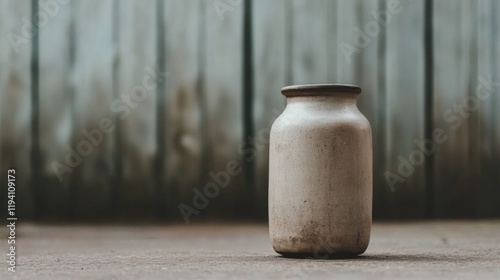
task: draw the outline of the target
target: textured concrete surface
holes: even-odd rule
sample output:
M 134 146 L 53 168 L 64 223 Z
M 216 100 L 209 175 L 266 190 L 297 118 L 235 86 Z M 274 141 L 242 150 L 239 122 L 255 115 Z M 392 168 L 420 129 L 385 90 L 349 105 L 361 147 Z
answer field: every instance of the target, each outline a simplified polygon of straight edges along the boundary
M 23 225 L 17 231 L 18 265 L 16 274 L 8 272 L 6 262 L 1 264 L 0 279 L 295 279 L 399 279 L 404 278 L 423 279 L 500 279 L 500 221 L 481 221 L 477 222 L 441 222 L 391 223 L 374 224 L 370 245 L 364 256 L 354 259 L 321 260 L 309 259 L 288 259 L 278 256 L 271 248 L 266 225 L 220 225 L 162 226 L 79 226 Z M 5 260 L 7 246 L 6 231 L 2 229 L 0 248 Z

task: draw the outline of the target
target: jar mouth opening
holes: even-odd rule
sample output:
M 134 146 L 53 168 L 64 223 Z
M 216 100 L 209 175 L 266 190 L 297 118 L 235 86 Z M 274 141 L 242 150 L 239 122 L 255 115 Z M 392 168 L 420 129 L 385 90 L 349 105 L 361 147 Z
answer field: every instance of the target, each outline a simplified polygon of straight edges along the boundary
M 286 97 L 303 96 L 341 96 L 347 94 L 360 94 L 362 90 L 360 86 L 348 84 L 306 84 L 302 85 L 294 85 L 283 87 L 280 92 Z

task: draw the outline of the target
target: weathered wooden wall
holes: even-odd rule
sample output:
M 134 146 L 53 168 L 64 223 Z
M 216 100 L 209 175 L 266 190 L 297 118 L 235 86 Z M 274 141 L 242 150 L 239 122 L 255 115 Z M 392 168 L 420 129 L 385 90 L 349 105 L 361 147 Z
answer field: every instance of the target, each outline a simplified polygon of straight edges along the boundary
M 377 0 L 146 0 L 0 0 L 0 173 L 16 167 L 18 212 L 25 217 L 50 219 L 156 217 L 183 220 L 178 208 L 180 203 L 193 207 L 193 197 L 218 176 L 226 186 L 191 216 L 191 220 L 207 217 L 265 218 L 267 209 L 268 137 L 271 124 L 286 104 L 279 90 L 285 85 L 304 83 L 354 83 L 364 88 L 357 104 L 372 124 L 374 149 L 374 218 L 500 217 L 500 18 L 500 3 L 495 0 Z M 60 180 L 54 170 L 56 162 L 70 167 Z M 227 172 L 230 164 L 239 172 L 226 178 L 220 172 Z M 437 132 L 442 143 L 428 145 Z M 85 147 L 86 133 L 97 143 Z M 72 150 L 89 152 L 79 160 Z M 418 143 L 427 143 L 427 155 L 422 153 Z M 2 198 L 7 190 L 5 180 L 1 185 Z M 4 210 L 6 200 L 1 199 L 0 208 Z

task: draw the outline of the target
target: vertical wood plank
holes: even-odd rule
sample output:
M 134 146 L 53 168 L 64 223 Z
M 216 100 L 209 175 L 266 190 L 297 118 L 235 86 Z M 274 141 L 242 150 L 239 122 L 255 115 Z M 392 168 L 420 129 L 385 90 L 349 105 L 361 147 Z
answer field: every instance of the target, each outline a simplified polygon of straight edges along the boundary
M 286 25 L 286 17 L 291 15 L 286 15 L 286 0 L 273 1 L 259 0 L 254 0 L 253 5 L 253 13 L 254 17 L 253 24 L 254 48 L 254 73 L 255 77 L 254 84 L 254 120 L 255 126 L 253 134 L 255 139 L 256 157 L 256 185 L 255 187 L 257 203 L 257 207 L 259 215 L 264 217 L 267 212 L 267 201 L 269 162 L 269 134 L 271 125 L 284 108 L 286 103 L 285 97 L 281 95 L 280 91 L 282 87 L 286 85 L 287 65 L 286 49 L 292 46 L 287 46 L 286 39 L 286 33 L 288 29 Z
M 76 215 L 82 217 L 102 217 L 106 215 L 109 202 L 111 175 L 113 168 L 112 156 L 113 148 L 113 133 L 116 126 L 112 119 L 112 112 L 123 114 L 131 108 L 124 100 L 118 100 L 116 105 L 112 105 L 113 79 L 112 69 L 116 53 L 113 43 L 113 0 L 108 0 L 75 1 L 75 24 L 76 44 L 74 80 L 75 86 L 75 122 L 73 148 L 79 154 L 83 155 L 81 164 L 73 171 L 77 179 L 72 185 L 74 192 L 70 201 L 73 206 Z M 84 130 L 90 133 L 100 130 L 102 134 L 102 140 L 98 141 L 100 137 L 94 135 L 94 144 L 87 144 L 91 143 Z M 100 127 L 105 127 L 110 133 L 104 132 Z
M 61 165 L 69 166 L 66 161 L 67 147 L 71 146 L 72 135 L 73 95 L 70 74 L 72 70 L 71 53 L 71 41 L 72 37 L 71 30 L 72 18 L 71 4 L 52 6 L 53 15 L 45 26 L 41 27 L 39 32 L 40 40 L 40 145 L 43 154 L 43 161 L 41 167 L 43 171 L 43 179 L 40 183 L 44 185 L 43 199 L 45 207 L 44 211 L 47 217 L 61 217 L 68 207 L 68 198 L 72 173 L 66 171 Z M 58 109 L 54 111 L 56 105 Z
M 478 163 L 472 159 L 473 152 L 471 145 L 471 114 L 478 114 L 464 109 L 465 103 L 470 96 L 471 80 L 477 77 L 470 77 L 473 72 L 472 63 L 475 58 L 471 58 L 471 48 L 474 43 L 473 36 L 473 27 L 474 14 L 472 10 L 470 1 L 434 1 L 434 55 L 434 87 L 435 99 L 434 126 L 445 131 L 444 143 L 436 145 L 435 159 L 436 215 L 441 218 L 450 217 L 470 217 L 474 212 L 474 193 L 475 184 L 471 181 L 472 175 Z
M 337 43 L 336 47 L 337 53 L 337 71 L 336 82 L 341 83 L 350 83 L 354 84 L 360 81 L 360 74 L 362 74 L 361 64 L 363 60 L 362 61 L 361 55 L 367 51 L 372 52 L 377 49 L 377 40 L 370 40 L 361 46 L 358 42 L 360 31 L 364 28 L 365 20 L 363 11 L 365 7 L 362 1 L 339 0 L 337 4 L 337 27 Z M 372 6 L 378 4 L 373 1 L 368 5 Z M 363 90 L 362 94 L 364 94 L 365 87 Z
M 239 153 L 238 148 L 243 141 L 243 114 L 242 73 L 243 49 L 242 40 L 243 6 L 242 1 L 222 1 L 231 7 L 222 12 L 214 5 L 206 4 L 206 23 L 205 27 L 206 37 L 205 51 L 206 55 L 206 63 L 204 67 L 207 109 L 208 145 L 210 164 L 208 170 L 216 173 L 226 170 L 228 163 L 235 160 L 242 166 L 241 157 L 245 160 L 251 158 L 247 152 Z M 218 212 L 223 215 L 227 216 L 228 211 L 237 215 L 247 214 L 249 200 L 243 190 L 243 184 L 242 172 L 235 176 L 231 176 L 227 187 L 220 189 L 219 200 L 227 203 L 214 203 L 205 210 Z
M 154 162 L 155 190 L 156 202 L 155 200 L 156 214 L 157 218 L 164 219 L 168 216 L 166 210 L 168 205 L 165 184 L 165 179 L 167 175 L 165 171 L 166 143 L 166 128 L 163 123 L 166 118 L 166 100 L 166 87 L 165 83 L 160 83 L 157 90 L 156 109 L 155 115 L 156 133 L 156 150 Z M 166 72 L 165 44 L 166 45 L 165 35 L 164 0 L 157 0 L 155 4 L 156 8 L 156 19 L 157 37 L 156 52 L 158 65 L 157 69 L 162 72 Z
M 166 46 L 165 50 L 166 62 L 166 69 L 169 75 L 167 79 L 166 88 L 167 98 L 166 102 L 167 114 L 165 121 L 167 142 L 166 173 L 168 175 L 166 179 L 170 204 L 174 204 L 175 208 L 170 208 L 176 218 L 181 218 L 177 206 L 181 201 L 190 204 L 194 195 L 192 190 L 201 186 L 200 181 L 207 176 L 205 150 L 206 133 L 203 132 L 207 125 L 206 114 L 206 104 L 204 98 L 204 89 L 199 86 L 203 69 L 199 68 L 203 62 L 201 51 L 200 33 L 205 31 L 200 29 L 204 24 L 205 4 L 196 0 L 170 0 L 165 3 L 165 34 Z
M 426 139 L 430 139 L 434 142 L 433 132 L 434 130 L 434 53 L 434 43 L 433 16 L 434 12 L 432 0 L 426 0 L 424 4 L 424 54 L 425 58 L 424 65 L 424 104 L 425 108 L 424 121 L 424 134 Z M 435 153 L 425 153 L 428 157 L 424 166 L 426 190 L 426 206 L 424 216 L 428 218 L 436 217 L 435 204 L 436 204 L 435 193 L 434 175 L 435 169 Z
M 425 109 L 424 104 L 425 96 L 424 88 L 425 84 L 424 77 L 424 1 L 400 1 L 400 5 L 395 5 L 393 1 L 387 1 L 384 9 L 392 14 L 392 19 L 387 26 L 386 57 L 386 63 L 387 139 L 387 170 L 398 176 L 403 177 L 402 181 L 390 187 L 386 179 L 386 186 L 389 190 L 386 202 L 390 206 L 391 212 L 385 212 L 383 216 L 400 218 L 407 217 L 422 218 L 425 210 L 425 170 L 424 166 L 427 159 L 417 146 L 415 141 L 423 141 L 425 137 L 424 130 Z M 404 170 L 405 161 L 410 164 L 409 170 Z
M 328 59 L 332 50 L 328 49 L 330 36 L 335 36 L 335 30 L 330 30 L 330 18 L 335 15 L 335 11 L 330 9 L 331 5 L 331 1 L 325 0 L 315 0 L 311 1 L 303 0 L 293 0 L 292 13 L 293 13 L 292 26 L 292 52 L 293 84 L 302 84 L 325 83 L 334 79 L 329 74 L 330 65 Z
M 156 148 L 155 137 L 156 133 L 155 118 L 155 111 L 156 91 L 160 82 L 165 83 L 165 79 L 158 82 L 152 74 L 156 69 L 156 31 L 155 0 L 138 1 L 132 0 L 120 0 L 118 13 L 117 44 L 118 52 L 117 83 L 118 97 L 130 96 L 132 106 L 130 108 L 128 115 L 121 114 L 118 119 L 122 126 L 122 135 L 117 135 L 122 146 L 121 156 L 123 167 L 123 215 L 128 217 L 133 216 L 150 216 L 154 211 L 154 191 L 153 160 Z
M 494 62 L 494 67 L 492 73 L 493 77 L 496 77 L 500 80 L 498 77 L 500 77 L 500 36 L 494 34 L 499 34 L 500 30 L 500 5 L 497 1 L 493 1 L 492 17 L 493 35 L 494 40 L 492 47 L 491 55 Z M 497 83 L 492 99 L 491 106 L 496 109 L 490 118 L 492 118 L 494 123 L 493 128 L 494 132 L 492 138 L 493 136 L 494 154 L 494 162 L 498 164 L 500 161 L 500 122 L 495 120 L 500 120 L 500 114 L 497 108 L 500 108 L 500 89 Z M 500 191 L 500 172 L 494 171 L 495 177 L 494 185 L 496 190 L 496 198 L 500 197 L 499 193 Z M 498 200 L 496 200 L 494 205 L 498 205 Z M 497 212 L 499 210 L 497 206 Z M 494 81 L 499 82 L 498 80 Z
M 33 19 L 32 27 L 31 50 L 31 63 L 30 67 L 31 77 L 31 144 L 30 155 L 31 177 L 31 189 L 34 193 L 35 199 L 35 218 L 40 219 L 45 215 L 44 210 L 44 201 L 43 197 L 45 193 L 45 188 L 41 173 L 41 168 L 42 156 L 40 148 L 40 97 L 39 46 L 39 30 L 44 24 L 43 22 L 47 20 L 47 14 L 45 18 L 39 8 L 39 4 L 37 0 L 31 0 L 31 11 Z
M 20 205 L 17 209 L 18 217 L 33 217 L 34 211 L 32 206 L 34 195 L 29 186 L 29 181 L 32 174 L 30 164 L 31 136 L 30 128 L 31 124 L 31 77 L 30 73 L 31 53 L 31 33 L 23 32 L 23 17 L 29 20 L 31 19 L 31 8 L 30 1 L 0 0 L 0 126 L 2 133 L 0 141 L 0 171 L 6 179 L 7 169 L 16 168 L 16 203 Z M 7 193 L 7 184 L 3 183 L 1 189 L 2 194 Z M 2 199 L 0 203 L 1 209 L 6 209 L 6 200 Z
M 376 23 L 376 18 L 372 15 L 385 9 L 385 1 L 339 1 L 337 7 L 337 15 L 338 21 L 336 25 L 337 33 L 336 47 L 337 51 L 336 60 L 337 73 L 335 81 L 339 83 L 348 83 L 360 85 L 363 91 L 358 98 L 358 108 L 369 120 L 372 128 L 374 165 L 373 175 L 374 191 L 374 218 L 378 218 L 389 213 L 393 212 L 392 206 L 386 202 L 391 195 L 385 182 L 384 173 L 386 169 L 385 162 L 385 142 L 383 137 L 386 131 L 385 118 L 386 111 L 385 106 L 386 91 L 381 82 L 385 80 L 385 48 L 383 48 L 386 39 L 387 27 Z M 358 43 L 361 32 L 366 33 L 367 25 L 372 33 L 370 33 L 363 45 Z
M 493 38 L 495 38 L 493 42 L 492 48 L 491 55 L 494 62 L 494 67 L 492 72 L 493 76 L 500 80 L 498 77 L 500 76 L 500 36 L 494 34 L 499 34 L 500 30 L 500 5 L 498 1 L 494 1 L 493 5 L 492 14 Z M 490 117 L 494 120 L 493 130 L 494 130 L 493 136 L 494 154 L 494 162 L 498 164 L 500 161 L 500 122 L 495 120 L 500 120 L 500 114 L 497 108 L 500 108 L 500 89 L 498 83 L 495 92 L 494 90 L 493 101 L 491 102 L 491 106 L 496 109 Z M 499 199 L 500 185 L 500 172 L 494 171 L 494 173 L 496 176 L 494 180 L 494 185 L 496 189 L 496 193 L 495 197 Z M 497 199 L 494 205 L 499 205 Z M 499 210 L 497 206 L 497 212 Z
M 248 139 L 253 138 L 254 128 L 253 114 L 254 112 L 254 75 L 253 42 L 254 38 L 253 33 L 253 0 L 248 0 L 244 2 L 243 8 L 242 47 L 243 47 L 242 54 L 243 58 L 242 63 L 242 92 L 243 96 L 242 101 L 242 107 L 243 115 L 242 119 L 243 123 L 243 139 Z M 255 160 L 251 161 L 246 160 L 242 162 L 243 174 L 244 179 L 243 184 L 246 199 L 250 208 L 247 212 L 248 217 L 253 218 L 255 217 L 256 206 L 255 202 L 256 198 L 255 168 L 256 164 Z M 246 146 L 251 149 L 256 150 L 257 141 L 255 139 Z
M 499 28 L 498 17 L 500 6 L 497 1 L 491 0 L 479 0 L 477 4 L 478 13 L 477 14 L 478 21 L 477 44 L 477 70 L 478 78 L 473 82 L 472 94 L 478 97 L 479 103 L 478 112 L 477 135 L 473 135 L 478 139 L 477 146 L 474 150 L 478 152 L 480 157 L 479 168 L 474 190 L 477 192 L 477 197 L 475 209 L 477 215 L 483 217 L 494 217 L 500 214 L 500 177 L 498 174 L 498 162 L 500 162 L 500 155 L 499 148 L 500 138 L 494 134 L 499 132 L 498 119 L 499 117 L 498 112 L 500 87 L 485 84 L 484 81 L 490 80 L 490 75 L 492 81 L 498 82 L 499 65 L 500 39 L 498 35 Z

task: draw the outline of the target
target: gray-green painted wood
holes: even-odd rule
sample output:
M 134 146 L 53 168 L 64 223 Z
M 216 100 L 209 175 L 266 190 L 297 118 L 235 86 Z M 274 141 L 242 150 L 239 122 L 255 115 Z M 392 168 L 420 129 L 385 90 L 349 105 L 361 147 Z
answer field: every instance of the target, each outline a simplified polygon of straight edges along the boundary
M 358 99 L 358 107 L 371 123 L 373 136 L 373 155 L 374 163 L 373 178 L 375 186 L 374 191 L 374 216 L 391 214 L 391 208 L 387 202 L 392 196 L 385 181 L 384 174 L 387 168 L 384 161 L 385 157 L 385 146 L 379 144 L 384 142 L 380 138 L 385 132 L 386 127 L 385 122 L 380 122 L 380 117 L 386 117 L 385 102 L 386 91 L 381 86 L 381 77 L 385 78 L 384 65 L 385 54 L 380 52 L 386 37 L 387 27 L 383 26 L 373 17 L 373 13 L 378 13 L 385 8 L 377 1 L 366 2 L 360 1 L 338 1 L 336 14 L 338 19 L 338 25 L 335 26 L 337 34 L 335 49 L 337 58 L 331 63 L 336 67 L 337 74 L 334 80 L 337 83 L 345 83 L 356 84 L 362 87 L 362 92 Z M 367 26 L 371 35 L 366 35 Z
M 167 148 L 166 167 L 167 181 L 166 188 L 170 197 L 175 196 L 182 202 L 192 204 L 193 188 L 201 186 L 207 175 L 206 167 L 203 156 L 208 152 L 205 146 L 207 136 L 204 129 L 207 123 L 206 116 L 206 102 L 203 103 L 205 92 L 199 90 L 199 83 L 203 81 L 204 69 L 201 69 L 204 59 L 200 50 L 203 46 L 202 37 L 206 31 L 199 28 L 205 25 L 204 19 L 205 7 L 199 0 L 178 0 L 176 1 L 167 1 L 165 7 L 166 68 L 169 75 L 166 80 L 167 100 L 165 105 L 167 109 L 167 115 L 165 122 L 167 137 Z
M 480 100 L 478 110 L 478 121 L 476 125 L 477 133 L 476 137 L 477 141 L 475 150 L 480 158 L 478 169 L 476 175 L 475 191 L 477 195 L 475 198 L 475 204 L 476 214 L 480 216 L 492 216 L 500 214 L 500 196 L 498 164 L 500 157 L 499 119 L 500 115 L 498 111 L 500 104 L 500 87 L 491 85 L 484 81 L 492 80 L 494 82 L 499 82 L 500 38 L 498 35 L 500 28 L 499 16 L 500 8 L 498 1 L 490 0 L 477 1 L 477 16 L 478 20 L 477 41 L 477 79 L 472 85 L 473 95 L 478 96 Z
M 7 34 L 23 33 L 25 18 L 31 18 L 30 1 L 0 0 L 0 85 L 1 171 L 14 165 L 20 174 L 18 184 L 22 194 L 21 212 L 33 214 L 34 194 L 28 183 L 32 176 L 30 150 L 38 145 L 41 149 L 41 166 L 32 166 L 39 172 L 45 216 L 108 217 L 114 211 L 126 216 L 152 216 L 159 194 L 168 206 L 163 209 L 172 218 L 182 219 L 177 203 L 192 204 L 195 188 L 203 192 L 206 184 L 215 181 L 209 174 L 225 170 L 228 162 L 249 160 L 255 168 L 255 178 L 244 172 L 230 177 L 230 181 L 196 218 L 221 215 L 226 217 L 258 212 L 261 218 L 266 211 L 268 157 L 265 136 L 270 123 L 286 104 L 279 91 L 283 85 L 302 83 L 355 83 L 364 88 L 357 105 L 372 124 L 374 140 L 374 213 L 376 218 L 423 217 L 424 209 L 434 206 L 435 217 L 486 217 L 499 215 L 500 177 L 497 166 L 500 158 L 499 86 L 491 87 L 491 95 L 462 116 L 453 111 L 474 96 L 476 87 L 491 76 L 496 83 L 500 72 L 499 3 L 494 0 L 431 0 L 433 11 L 432 73 L 425 72 L 425 1 L 398 1 L 252 0 L 251 36 L 244 37 L 245 2 L 225 0 L 209 1 L 197 0 L 131 1 L 111 0 L 72 1 L 59 7 L 40 28 L 40 74 L 40 138 L 38 143 L 31 143 L 32 96 L 30 67 L 32 41 L 28 38 L 16 54 Z M 66 163 L 67 146 L 75 150 L 86 137 L 81 131 L 97 129 L 104 118 L 109 118 L 116 127 L 114 132 L 103 135 L 103 139 L 60 183 L 53 169 L 52 162 Z M 161 63 L 169 74 L 162 85 L 128 112 L 122 121 L 123 107 L 112 109 L 112 102 L 131 92 L 149 73 L 144 68 L 156 69 Z M 400 172 L 401 161 L 410 162 L 410 154 L 418 148 L 414 140 L 424 140 L 426 118 L 432 118 L 432 128 L 442 128 L 448 137 L 413 171 Z M 253 73 L 253 91 L 244 90 L 244 53 L 251 49 Z M 252 127 L 256 150 L 250 153 L 241 148 L 247 127 Z M 385 27 L 377 15 L 391 9 L 401 9 Z M 387 170 L 405 179 L 390 187 L 385 177 Z M 434 165 L 433 178 L 424 178 L 426 164 Z M 429 93 L 424 90 L 430 74 L 434 86 Z M 159 150 L 165 151 L 161 165 L 155 157 Z M 425 98 L 431 96 L 434 108 L 426 108 Z M 157 14 L 161 16 L 163 31 L 158 30 Z M 250 108 L 244 101 L 249 93 L 253 103 Z M 156 12 L 156 3 L 163 3 L 163 11 Z M 252 46 L 242 45 L 250 37 Z M 412 161 L 421 160 L 414 153 Z
M 434 1 L 434 104 L 434 126 L 445 131 L 446 135 L 444 142 L 436 146 L 435 157 L 435 176 L 434 180 L 436 195 L 436 216 L 441 217 L 449 217 L 472 216 L 474 212 L 474 197 L 476 185 L 472 178 L 477 169 L 479 162 L 476 161 L 477 150 L 472 144 L 476 124 L 472 122 L 478 110 L 464 110 L 465 104 L 471 95 L 471 89 L 476 80 L 472 51 L 475 44 L 473 40 L 475 31 L 473 25 L 476 18 L 471 1 L 446 1 Z
M 90 142 L 84 134 L 84 130 L 89 131 L 100 128 L 103 120 L 107 123 L 111 122 L 111 127 L 117 124 L 112 120 L 113 112 L 112 108 L 113 96 L 113 63 L 117 55 L 117 49 L 113 42 L 113 0 L 75 1 L 75 60 L 74 71 L 71 78 L 74 79 L 75 89 L 75 120 L 73 148 L 83 155 L 87 154 L 73 172 L 77 176 L 71 186 L 74 190 L 73 199 L 70 203 L 74 208 L 74 215 L 84 217 L 101 217 L 107 215 L 112 209 L 110 205 L 111 193 L 113 186 L 112 182 L 114 143 L 111 133 L 103 134 L 102 140 L 91 144 L 91 151 L 87 150 Z
M 131 104 L 127 113 L 120 112 L 117 120 L 122 126 L 122 134 L 118 136 L 122 150 L 115 153 L 121 153 L 123 173 L 122 186 L 124 208 L 128 215 L 134 214 L 139 215 L 151 215 L 154 211 L 154 204 L 150 203 L 154 196 L 154 176 L 153 167 L 156 148 L 155 138 L 156 132 L 155 115 L 156 99 L 158 84 L 166 80 L 157 81 L 154 72 L 160 78 L 162 78 L 157 69 L 156 60 L 156 29 L 155 0 L 148 0 L 139 2 L 134 0 L 119 0 L 119 6 L 117 22 L 118 26 L 115 30 L 117 39 L 116 48 L 118 62 L 116 87 L 118 95 L 113 98 L 114 100 L 123 96 L 131 96 Z
M 255 190 L 258 198 L 263 206 L 267 205 L 268 178 L 269 158 L 269 134 L 272 123 L 284 109 L 286 102 L 285 98 L 280 91 L 282 87 L 286 85 L 287 72 L 291 70 L 288 66 L 286 54 L 287 54 L 287 28 L 286 24 L 288 15 L 286 15 L 286 0 L 275 1 L 257 0 L 253 4 L 254 68 L 255 82 L 254 91 L 254 107 L 255 109 L 253 117 L 255 125 L 254 130 L 254 135 L 256 152 L 255 156 L 256 170 Z M 260 209 L 264 214 L 268 209 Z
M 30 19 L 31 8 L 30 1 L 0 0 L 0 122 L 1 135 L 0 156 L 0 170 L 3 179 L 7 181 L 7 169 L 16 168 L 16 191 L 18 205 L 24 205 L 17 208 L 18 214 L 33 217 L 34 212 L 33 205 L 33 191 L 29 186 L 31 173 L 30 161 L 31 143 L 31 76 L 30 72 L 31 52 L 31 34 L 28 29 L 23 33 L 23 17 Z M 0 188 L 3 198 L 7 192 L 7 183 L 3 181 Z M 2 199 L 0 203 L 2 209 L 6 209 L 6 200 Z
M 205 7 L 205 24 L 203 28 L 205 33 L 205 40 L 203 44 L 205 59 L 205 64 L 203 65 L 204 83 L 202 87 L 205 92 L 207 109 L 206 123 L 208 138 L 208 172 L 216 173 L 227 169 L 228 161 L 238 161 L 241 168 L 244 155 L 237 150 L 243 142 L 243 90 L 242 86 L 243 80 L 242 74 L 243 48 L 243 16 L 244 6 L 242 1 L 221 1 L 227 5 L 223 10 L 217 9 L 209 1 Z M 251 203 L 244 188 L 242 172 L 235 176 L 231 176 L 226 188 L 220 188 L 219 194 L 203 212 L 214 211 L 240 213 L 246 211 L 245 203 Z M 198 187 L 201 191 L 207 183 L 215 181 L 208 175 L 205 181 Z
M 40 69 L 40 114 L 39 118 L 40 124 L 40 147 L 42 151 L 42 163 L 40 167 L 42 174 L 42 183 L 45 189 L 43 198 L 46 216 L 56 216 L 68 212 L 70 190 L 73 180 L 73 168 L 68 161 L 69 154 L 68 149 L 74 149 L 73 144 L 74 124 L 73 120 L 74 110 L 74 83 L 72 55 L 72 29 L 74 25 L 72 3 L 54 6 L 54 15 L 39 31 L 40 41 L 39 45 Z
M 392 0 L 385 3 L 385 10 L 391 14 L 391 19 L 387 26 L 385 48 L 385 104 L 380 104 L 384 109 L 386 116 L 385 130 L 386 164 L 386 170 L 402 177 L 404 181 L 392 185 L 387 182 L 382 186 L 388 190 L 385 194 L 385 200 L 390 212 L 386 212 L 384 216 L 421 218 L 424 214 L 425 196 L 425 165 L 429 159 L 414 142 L 424 140 L 424 120 L 426 112 L 424 105 L 424 30 L 424 1 L 401 1 L 399 5 L 395 5 Z M 407 163 L 409 170 L 403 170 L 403 161 Z

